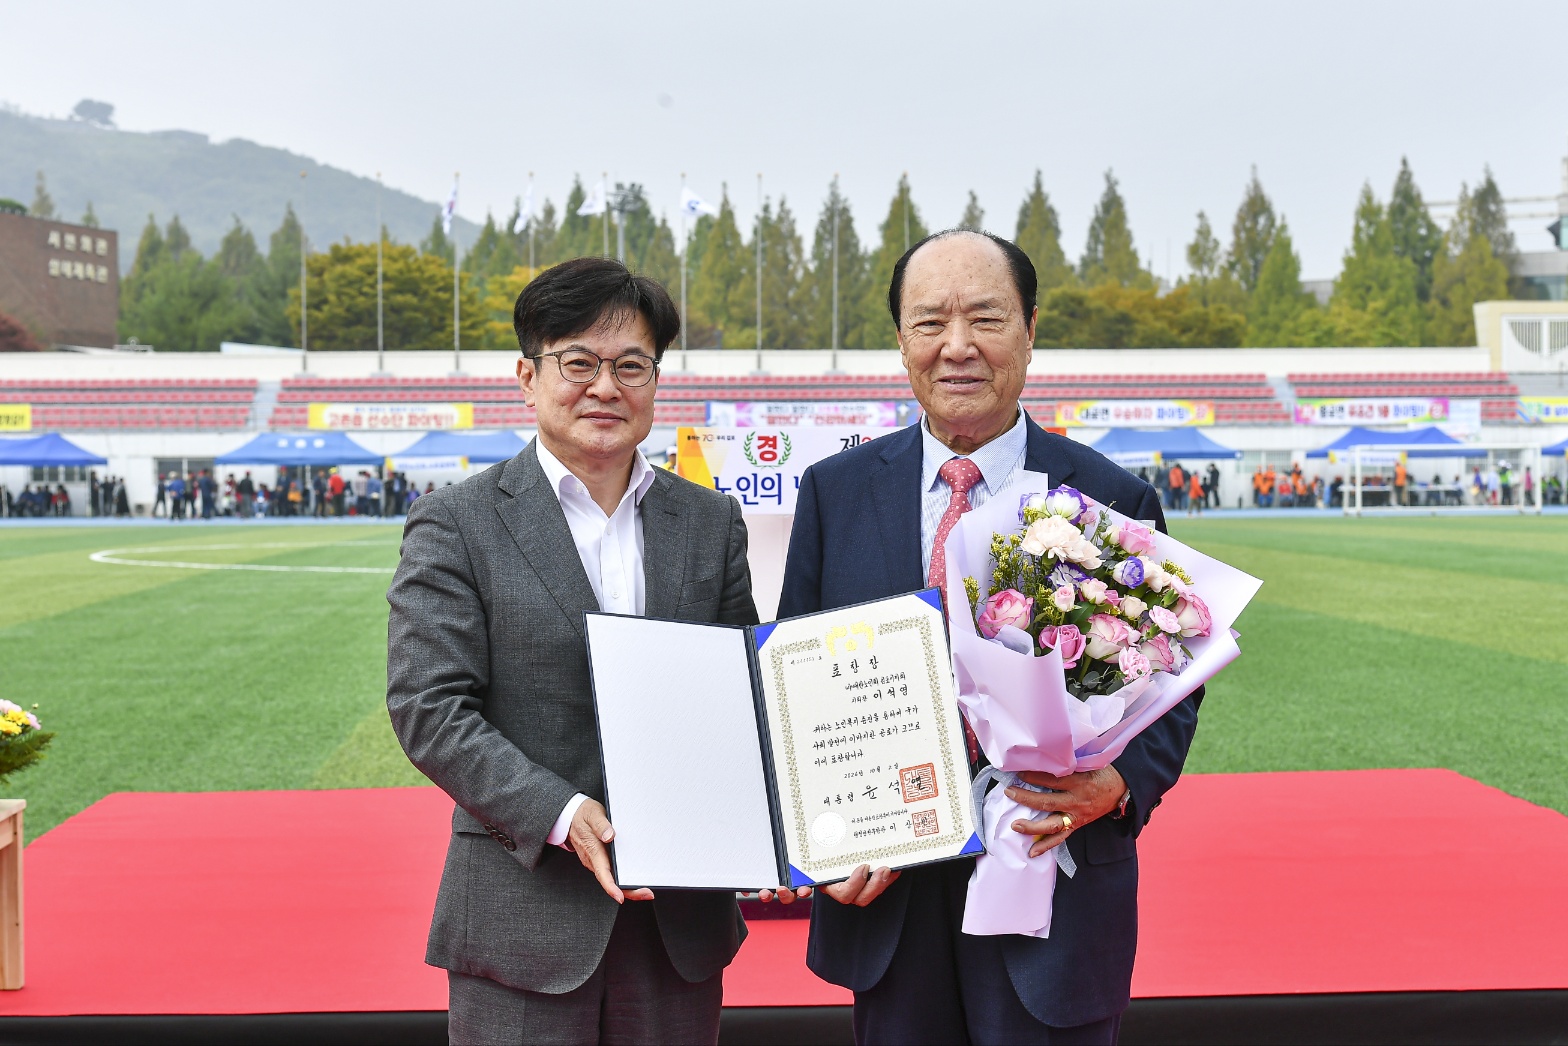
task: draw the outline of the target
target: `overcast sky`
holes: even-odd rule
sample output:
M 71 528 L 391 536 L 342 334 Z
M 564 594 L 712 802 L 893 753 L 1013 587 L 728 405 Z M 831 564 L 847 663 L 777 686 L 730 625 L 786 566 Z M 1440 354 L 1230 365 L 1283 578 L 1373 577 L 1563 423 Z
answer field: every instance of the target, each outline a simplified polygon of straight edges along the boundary
M 1568 137 L 1561 54 L 1568 32 L 1568 3 L 1014 3 L 960 2 L 622 3 L 284 2 L 245 4 L 0 0 L 7 42 L 0 99 L 36 114 L 64 116 L 84 96 L 110 101 L 123 129 L 186 129 L 285 147 L 432 199 L 445 198 L 454 170 L 462 171 L 461 214 L 481 221 L 487 208 L 504 213 L 534 171 L 539 193 L 561 203 L 574 174 L 642 182 L 672 220 L 683 170 L 692 188 L 716 201 L 725 183 L 744 222 L 754 212 L 758 171 L 768 196 L 787 195 L 808 240 L 829 181 L 838 171 L 863 240 L 873 238 L 902 171 L 910 173 L 915 201 L 933 228 L 956 223 L 970 188 L 977 192 L 992 230 L 1011 236 L 1019 203 L 1037 167 L 1061 216 L 1067 254 L 1079 255 L 1105 170 L 1113 167 L 1127 201 L 1136 245 L 1157 274 L 1181 273 L 1197 210 L 1205 209 L 1224 240 L 1252 164 L 1291 226 L 1307 278 L 1334 276 L 1348 241 L 1356 193 L 1366 180 L 1384 198 L 1404 154 L 1428 200 L 1451 199 L 1489 163 L 1506 196 L 1557 194 Z M 1542 219 L 1515 222 L 1523 249 L 1549 249 Z

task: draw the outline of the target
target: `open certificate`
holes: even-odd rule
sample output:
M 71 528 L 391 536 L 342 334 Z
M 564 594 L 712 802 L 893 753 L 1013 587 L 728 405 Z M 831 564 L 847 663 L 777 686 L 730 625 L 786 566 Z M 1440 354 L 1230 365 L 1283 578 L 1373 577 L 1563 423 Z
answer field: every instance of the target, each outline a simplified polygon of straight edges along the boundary
M 624 886 L 749 890 L 780 885 L 803 886 L 844 879 L 860 864 L 897 868 L 981 852 L 969 798 L 969 772 L 940 597 L 935 589 L 749 628 L 589 613 L 587 634 L 609 815 L 617 833 L 612 849 L 617 881 Z

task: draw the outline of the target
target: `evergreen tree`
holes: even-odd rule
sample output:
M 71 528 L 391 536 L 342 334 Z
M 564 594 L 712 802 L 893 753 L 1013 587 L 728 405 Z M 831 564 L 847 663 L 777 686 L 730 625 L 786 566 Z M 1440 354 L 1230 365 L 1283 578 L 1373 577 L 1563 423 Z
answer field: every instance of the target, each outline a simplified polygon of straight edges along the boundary
M 1423 303 L 1430 297 L 1433 262 L 1442 245 L 1442 232 L 1430 216 L 1406 159 L 1402 158 L 1400 167 L 1386 212 L 1395 253 L 1412 261 L 1417 269 L 1417 296 Z
M 150 271 L 162 258 L 165 252 L 165 244 L 162 234 L 157 225 L 154 215 L 149 214 L 148 221 L 141 234 L 132 267 L 126 278 L 127 285 L 133 279 Z M 126 293 L 131 290 L 127 286 Z
M 188 252 L 194 252 L 192 241 L 188 232 L 179 218 L 177 213 L 171 219 L 166 229 L 164 238 L 166 250 L 171 259 L 178 261 Z
M 1037 348 L 1147 348 L 1234 347 L 1242 343 L 1247 321 L 1240 313 L 1221 305 L 1205 306 L 1193 299 L 1190 287 L 1182 286 L 1161 297 L 1152 287 L 1125 287 L 1112 282 L 1089 288 L 1074 286 L 1056 288 L 1042 299 L 1037 325 Z
M 1211 280 L 1219 274 L 1222 260 L 1220 243 L 1214 235 L 1209 221 L 1205 212 L 1200 210 L 1197 215 L 1198 222 L 1193 241 L 1186 247 L 1186 259 L 1193 276 L 1197 280 Z
M 32 217 L 44 219 L 54 219 L 56 215 L 54 203 L 48 191 L 43 170 L 37 170 L 34 198 L 28 212 Z
M 1263 189 L 1254 165 L 1251 177 L 1233 222 L 1232 239 L 1227 259 L 1227 268 L 1245 293 L 1250 294 L 1255 288 L 1271 246 L 1276 226 L 1276 217 L 1272 204 Z
M 1352 245 L 1347 254 L 1329 306 L 1329 316 L 1338 344 L 1380 346 L 1418 345 L 1422 343 L 1422 311 L 1417 292 L 1418 272 L 1414 261 L 1396 252 L 1392 230 L 1385 209 L 1378 203 L 1369 186 L 1364 186 L 1357 206 Z
M 101 228 L 100 223 L 95 213 L 92 202 L 88 201 L 84 214 L 80 220 L 80 224 L 85 227 L 94 228 Z
M 974 191 L 970 190 L 968 194 L 968 200 L 958 224 L 957 228 L 975 232 L 984 231 L 984 212 Z
M 887 294 L 894 265 L 912 244 L 924 238 L 929 233 L 917 208 L 911 200 L 908 178 L 906 173 L 900 179 L 886 217 L 880 227 L 881 242 L 867 260 L 867 276 L 858 306 L 855 326 L 862 331 L 862 348 L 897 348 L 897 332 L 887 308 Z
M 279 226 L 269 237 L 264 284 L 265 291 L 258 307 L 259 342 L 295 348 L 299 343 L 299 329 L 297 321 L 291 322 L 286 311 L 290 290 L 294 288 L 296 295 L 300 276 L 300 263 L 302 247 L 302 227 L 290 203 L 286 207 Z
M 1492 217 L 1477 206 L 1476 200 L 1463 185 L 1455 217 L 1434 260 L 1432 289 L 1427 312 L 1427 340 L 1434 345 L 1470 346 L 1476 344 L 1473 305 L 1479 301 L 1504 299 L 1508 296 L 1509 273 L 1506 265 L 1495 255 L 1487 226 Z
M 1269 252 L 1260 271 L 1258 282 L 1251 296 L 1246 344 L 1250 346 L 1273 347 L 1315 344 L 1325 329 L 1315 297 L 1301 287 L 1299 258 L 1294 251 L 1286 222 L 1281 217 L 1275 230 Z
M 534 240 L 534 254 L 536 267 L 541 269 L 559 260 L 557 242 L 557 219 L 555 205 L 547 199 L 538 209 L 536 215 L 529 224 Z M 525 230 L 525 237 L 520 247 L 519 256 L 527 260 L 528 250 Z
M 1105 187 L 1091 220 L 1085 251 L 1080 261 L 1079 272 L 1084 284 L 1091 286 L 1113 283 L 1129 287 L 1153 287 L 1153 278 L 1141 265 L 1133 243 L 1124 202 L 1113 174 L 1109 169 L 1105 175 Z
M 450 265 L 453 257 L 453 246 L 443 227 L 439 212 L 433 220 L 431 230 L 421 242 L 419 246 L 420 252 L 445 259 Z
M 866 279 L 865 260 L 847 200 L 842 195 L 837 176 L 832 181 L 814 232 L 810 272 L 804 283 L 803 303 L 805 327 L 812 348 L 830 348 L 833 342 L 832 295 L 834 264 L 835 216 L 837 220 L 837 263 L 839 314 L 839 347 L 853 349 L 864 348 L 863 332 L 855 323 L 854 303 L 863 298 Z
M 752 254 L 737 226 L 733 207 L 728 199 L 726 186 L 722 192 L 719 213 L 706 231 L 701 258 L 695 272 L 689 272 L 689 307 L 694 323 L 713 328 L 718 334 L 717 344 L 731 348 L 751 348 L 755 346 L 754 265 Z
M 781 198 L 775 213 L 770 200 L 764 204 L 762 225 L 763 237 L 763 332 L 765 347 L 788 349 L 809 347 L 810 338 L 802 308 L 803 282 L 806 276 L 806 263 L 804 247 L 794 216 L 785 199 Z
M 1487 237 L 1493 254 L 1506 265 L 1511 266 L 1517 253 L 1516 241 L 1509 227 L 1505 204 L 1488 165 L 1484 170 L 1484 177 L 1471 198 L 1473 216 L 1468 222 L 1478 233 Z
M 1055 287 L 1071 285 L 1075 280 L 1075 274 L 1062 249 L 1058 215 L 1043 188 L 1041 171 L 1037 169 L 1031 189 L 1020 207 L 1014 235 L 1014 243 L 1028 255 L 1036 270 L 1040 295 L 1044 295 Z
M 229 286 L 233 307 L 232 325 L 224 335 L 225 340 L 255 343 L 263 340 L 262 317 L 278 303 L 269 293 L 267 265 L 257 246 L 253 235 L 244 227 L 236 215 L 232 227 L 226 234 L 212 263 Z

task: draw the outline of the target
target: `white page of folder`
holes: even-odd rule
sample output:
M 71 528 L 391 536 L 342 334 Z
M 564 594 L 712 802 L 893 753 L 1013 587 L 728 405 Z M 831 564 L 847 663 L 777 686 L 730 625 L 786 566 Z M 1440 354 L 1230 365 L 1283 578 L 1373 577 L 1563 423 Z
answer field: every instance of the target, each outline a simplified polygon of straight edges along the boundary
M 588 614 L 587 627 L 609 812 L 616 834 L 614 848 L 618 882 L 632 886 L 751 889 L 777 886 L 778 870 L 743 629 L 642 618 Z

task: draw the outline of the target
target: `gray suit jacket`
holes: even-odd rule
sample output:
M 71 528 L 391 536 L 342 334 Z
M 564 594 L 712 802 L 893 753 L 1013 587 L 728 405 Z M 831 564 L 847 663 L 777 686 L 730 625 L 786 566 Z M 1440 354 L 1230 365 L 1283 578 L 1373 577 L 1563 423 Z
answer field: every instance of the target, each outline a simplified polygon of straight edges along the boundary
M 574 792 L 605 801 L 582 614 L 598 607 L 561 508 L 531 444 L 514 458 L 417 500 L 409 511 L 398 569 L 389 590 L 388 704 L 394 729 L 412 763 L 455 800 L 453 830 L 428 943 L 427 963 L 526 990 L 561 994 L 580 986 L 599 965 L 618 909 L 573 853 L 545 842 L 553 824 Z M 736 624 L 755 624 L 744 524 L 735 500 L 660 470 L 642 502 L 647 617 Z M 653 904 L 667 953 L 680 974 L 692 983 L 709 978 L 730 962 L 746 932 L 733 893 L 660 890 Z

